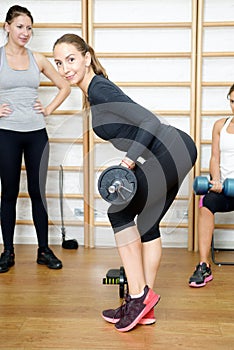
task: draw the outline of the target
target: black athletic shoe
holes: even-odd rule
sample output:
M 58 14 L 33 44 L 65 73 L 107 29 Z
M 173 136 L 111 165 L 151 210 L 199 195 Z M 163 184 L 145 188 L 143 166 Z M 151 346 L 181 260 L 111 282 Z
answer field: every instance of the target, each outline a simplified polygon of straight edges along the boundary
M 189 282 L 189 286 L 194 287 L 201 287 L 205 286 L 207 282 L 211 281 L 213 278 L 210 266 L 206 266 L 208 265 L 204 262 L 201 262 L 201 263 L 197 265 L 195 270 L 192 276 L 190 277 Z
M 62 262 L 55 256 L 53 252 L 50 248 L 46 248 L 43 252 L 39 252 L 39 249 L 38 252 L 37 263 L 42 265 L 46 265 L 48 268 L 53 269 L 61 269 L 62 267 Z
M 0 261 L 0 273 L 3 273 L 8 271 L 10 267 L 12 267 L 15 263 L 14 258 L 15 256 L 13 252 L 12 254 L 10 250 L 6 250 L 1 254 Z

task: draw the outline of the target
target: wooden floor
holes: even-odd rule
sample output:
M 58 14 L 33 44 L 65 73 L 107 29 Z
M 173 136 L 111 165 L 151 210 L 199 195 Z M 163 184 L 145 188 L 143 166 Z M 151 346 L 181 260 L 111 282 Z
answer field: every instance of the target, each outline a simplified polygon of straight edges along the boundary
M 102 285 L 102 279 L 109 268 L 117 268 L 121 265 L 116 249 L 85 249 L 81 247 L 76 251 L 65 250 L 60 246 L 53 247 L 55 253 L 63 260 L 64 268 L 58 272 L 36 264 L 36 247 L 28 245 L 19 245 L 15 247 L 16 253 L 16 264 L 9 272 L 0 275 L 0 348 L 6 350 L 36 349 L 45 350 L 53 349 L 88 350 L 122 350 L 154 349 L 160 350 L 169 349 L 195 349 L 230 350 L 234 349 L 234 266 L 213 266 L 214 280 L 204 288 L 197 289 L 189 288 L 187 282 L 198 260 L 198 254 L 182 249 L 164 249 L 162 262 L 155 289 L 156 293 L 161 294 L 161 300 L 156 308 L 157 324 L 150 326 L 138 326 L 128 333 L 120 333 L 100 317 L 102 309 L 119 306 L 118 286 L 112 285 Z

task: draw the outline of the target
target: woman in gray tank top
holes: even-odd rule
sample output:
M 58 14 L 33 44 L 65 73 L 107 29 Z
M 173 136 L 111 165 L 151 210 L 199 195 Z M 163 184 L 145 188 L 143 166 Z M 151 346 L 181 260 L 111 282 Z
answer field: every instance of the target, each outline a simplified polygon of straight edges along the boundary
M 16 215 L 16 203 L 19 191 L 22 156 L 24 156 L 27 178 L 28 190 L 32 205 L 32 214 L 38 241 L 37 263 L 53 269 L 62 269 L 62 263 L 48 246 L 48 218 L 45 194 L 45 189 L 48 165 L 49 149 L 48 136 L 46 131 L 44 117 L 50 115 L 64 100 L 70 94 L 70 86 L 57 72 L 52 65 L 42 54 L 33 52 L 25 47 L 32 35 L 33 17 L 27 8 L 15 5 L 8 10 L 4 26 L 8 39 L 6 45 L 0 48 L 0 156 L 1 200 L 1 227 L 3 239 L 4 250 L 0 258 L 0 273 L 6 272 L 15 264 L 14 243 L 14 234 Z M 42 73 L 53 82 L 58 89 L 58 93 L 47 106 L 43 107 L 38 98 L 38 89 L 40 82 L 40 73 Z

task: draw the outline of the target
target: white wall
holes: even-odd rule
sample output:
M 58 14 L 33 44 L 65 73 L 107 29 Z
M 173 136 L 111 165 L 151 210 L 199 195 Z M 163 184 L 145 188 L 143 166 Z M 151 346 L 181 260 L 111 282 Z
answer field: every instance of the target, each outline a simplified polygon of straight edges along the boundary
M 192 23 L 192 0 L 93 0 L 93 31 L 93 45 L 108 73 L 110 79 L 118 83 L 123 90 L 135 100 L 151 110 L 160 112 L 168 122 L 190 133 L 191 129 L 191 84 L 192 75 L 191 66 L 192 34 L 190 25 L 178 27 L 177 23 Z M 83 245 L 83 198 L 83 179 L 82 172 L 74 171 L 75 167 L 83 165 L 82 145 L 71 142 L 51 142 L 50 167 L 47 186 L 49 214 L 50 220 L 55 224 L 50 226 L 50 243 L 61 244 L 60 226 L 59 201 L 54 195 L 58 195 L 58 170 L 50 170 L 62 164 L 74 170 L 65 170 L 64 191 L 67 196 L 64 206 L 65 218 L 68 223 L 67 230 L 68 237 L 77 238 Z M 54 41 L 65 32 L 74 32 L 82 35 L 81 28 L 62 28 L 63 23 L 82 23 L 82 0 L 35 0 L 27 1 L 21 0 L 20 5 L 28 7 L 34 18 L 35 23 L 45 23 L 44 28 L 34 28 L 34 36 L 29 46 L 34 50 L 51 53 Z M 82 116 L 76 111 L 81 109 L 82 102 L 80 92 L 74 88 L 70 96 L 59 109 L 62 115 L 54 115 L 47 118 L 47 125 L 50 138 L 69 138 L 74 140 L 82 138 Z M 165 226 L 162 230 L 163 245 L 169 247 L 188 247 L 188 232 L 186 228 L 176 227 L 176 223 L 188 223 L 187 210 L 191 197 L 191 189 L 186 179 L 180 191 L 180 196 L 186 196 L 188 200 L 177 200 L 164 219 Z M 233 57 L 204 57 L 203 61 L 202 78 L 203 82 L 234 82 Z M 221 51 L 232 51 L 233 27 L 205 27 L 203 48 L 204 52 Z M 233 21 L 233 4 L 232 0 L 204 0 L 204 21 Z M 202 111 L 211 111 L 228 110 L 228 105 L 225 99 L 228 87 L 224 86 L 215 86 L 202 88 Z M 119 161 L 122 155 L 109 145 L 97 144 L 95 152 L 95 167 L 107 165 L 106 158 L 110 164 Z M 33 225 L 17 225 L 15 239 L 15 243 L 37 243 Z M 95 245 L 100 246 L 114 246 L 114 241 L 111 228 L 95 225 Z M 31 220 L 29 198 L 19 198 L 17 209 L 17 220 Z M 202 140 L 210 140 L 212 126 L 218 115 L 202 116 Z M 120 28 L 99 26 L 104 23 L 164 23 L 166 27 L 158 26 Z M 96 222 L 108 220 L 105 213 L 107 203 L 97 198 L 94 209 Z M 210 144 L 201 144 L 201 168 L 207 168 L 210 154 Z M 54 87 L 40 87 L 40 97 L 43 103 L 47 103 L 55 93 Z M 0 21 L 4 21 L 5 15 L 9 7 L 15 4 L 14 0 L 1 0 Z M 141 57 L 127 57 L 121 56 L 108 57 L 108 53 L 140 53 Z M 21 192 L 26 192 L 26 175 L 22 171 Z M 224 240 L 233 241 L 233 232 L 228 232 Z M 225 220 L 232 223 L 232 214 L 225 214 Z M 50 23 L 61 23 L 61 28 L 52 28 Z M 2 31 L 0 38 L 0 44 L 4 44 L 5 36 Z M 224 216 L 217 215 L 217 222 L 223 222 Z M 80 210 L 80 216 L 73 215 L 76 208 Z M 77 226 L 69 225 L 69 221 L 78 222 Z M 175 227 L 166 226 L 167 223 L 175 222 Z M 161 53 L 173 54 L 161 58 Z M 75 111 L 67 116 L 66 110 Z M 168 23 L 175 23 L 174 27 L 167 26 Z M 141 86 L 137 83 L 147 84 L 150 86 Z M 42 75 L 42 82 L 48 81 Z M 97 182 L 97 173 L 93 180 Z M 70 194 L 77 196 L 73 199 Z M 183 53 L 189 53 L 183 57 Z

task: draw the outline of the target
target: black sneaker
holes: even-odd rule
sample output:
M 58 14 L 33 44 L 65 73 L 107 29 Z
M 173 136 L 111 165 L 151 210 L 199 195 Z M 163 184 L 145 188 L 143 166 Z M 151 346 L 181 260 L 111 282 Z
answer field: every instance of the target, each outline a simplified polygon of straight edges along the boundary
M 12 267 L 15 263 L 14 259 L 15 255 L 10 250 L 6 250 L 1 254 L 0 261 L 0 273 L 3 273 L 8 271 L 10 267 Z
M 39 252 L 39 249 L 38 252 L 37 263 L 43 265 L 47 265 L 48 268 L 53 269 L 61 269 L 62 267 L 62 262 L 55 256 L 53 252 L 50 248 L 46 248 L 43 252 Z
M 115 328 L 119 331 L 124 332 L 128 331 L 135 327 L 139 322 L 160 300 L 160 296 L 154 293 L 152 289 L 145 285 L 143 297 L 137 298 L 132 298 L 128 295 L 122 308 L 122 314 L 120 320 L 115 324 Z
M 207 282 L 211 281 L 213 278 L 210 266 L 206 266 L 208 265 L 204 262 L 201 262 L 201 263 L 197 265 L 195 270 L 192 276 L 190 277 L 189 282 L 189 286 L 194 287 L 201 287 L 205 286 Z

